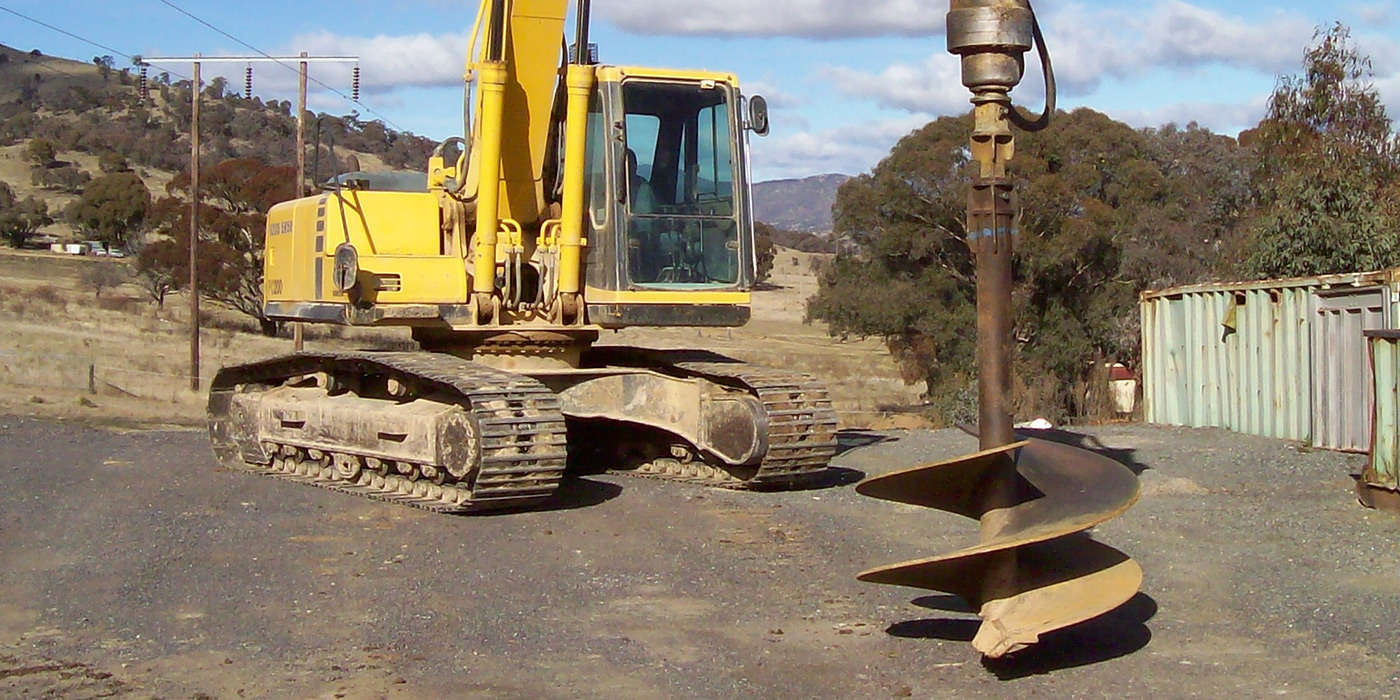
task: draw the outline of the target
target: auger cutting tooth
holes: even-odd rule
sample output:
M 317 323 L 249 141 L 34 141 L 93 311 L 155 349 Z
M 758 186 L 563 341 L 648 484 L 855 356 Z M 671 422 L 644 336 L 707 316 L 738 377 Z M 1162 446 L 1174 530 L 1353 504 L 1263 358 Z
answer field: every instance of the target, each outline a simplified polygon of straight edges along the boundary
M 963 457 L 868 479 L 857 485 L 856 491 L 875 498 L 943 510 L 979 520 L 982 534 L 976 546 L 942 556 L 904 562 L 861 572 L 859 580 L 953 593 L 969 601 L 984 619 L 972 645 L 988 657 L 1001 657 L 1037 642 L 1041 634 L 1081 622 L 1110 611 L 1134 597 L 1142 581 L 1142 570 L 1124 553 L 1091 539 L 1084 531 L 1125 512 L 1139 497 L 1137 476 L 1117 462 L 1090 451 L 1053 442 L 1033 439 Z

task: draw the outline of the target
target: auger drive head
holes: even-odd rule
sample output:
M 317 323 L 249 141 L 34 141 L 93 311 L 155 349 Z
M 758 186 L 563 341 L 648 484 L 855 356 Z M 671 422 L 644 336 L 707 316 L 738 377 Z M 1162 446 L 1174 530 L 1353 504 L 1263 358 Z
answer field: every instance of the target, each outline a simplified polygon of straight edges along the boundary
M 871 569 L 858 576 L 863 581 L 942 591 L 961 596 L 976 607 L 984 621 L 972 644 L 988 657 L 1001 657 L 1039 641 L 1041 634 L 1104 614 L 1131 599 L 1141 584 L 1142 570 L 1123 553 L 1090 539 L 1085 531 L 1122 513 L 1138 499 L 1137 476 L 1117 462 L 1088 450 L 1038 439 L 1017 440 L 1011 417 L 1012 277 L 1013 247 L 1018 234 L 1019 208 L 1007 166 L 1016 151 L 1012 125 L 1031 131 L 1046 127 L 1054 111 L 1054 78 L 1030 0 L 951 0 L 947 24 L 948 51 L 961 56 L 963 83 L 973 92 L 974 126 L 969 149 L 973 160 L 966 229 L 969 245 L 977 258 L 980 453 L 869 479 L 856 486 L 858 492 L 872 497 L 942 510 L 979 520 L 979 544 L 954 553 Z M 1022 78 L 1025 52 L 1037 45 L 1047 87 L 1046 112 L 1032 121 L 1011 106 L 1010 92 Z

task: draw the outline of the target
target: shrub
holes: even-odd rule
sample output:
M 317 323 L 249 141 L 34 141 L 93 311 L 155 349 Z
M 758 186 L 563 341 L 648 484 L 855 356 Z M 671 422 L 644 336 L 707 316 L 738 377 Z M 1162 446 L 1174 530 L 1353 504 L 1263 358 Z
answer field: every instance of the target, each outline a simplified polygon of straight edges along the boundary
M 66 307 L 66 300 L 56 288 L 48 284 L 43 284 L 29 291 L 25 296 L 31 300 L 55 306 L 62 306 Z

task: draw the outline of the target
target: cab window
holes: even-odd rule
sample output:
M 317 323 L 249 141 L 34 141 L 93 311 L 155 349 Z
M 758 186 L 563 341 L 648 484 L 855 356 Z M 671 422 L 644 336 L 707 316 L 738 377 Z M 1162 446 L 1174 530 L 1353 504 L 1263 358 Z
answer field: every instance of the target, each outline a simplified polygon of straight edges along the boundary
M 731 286 L 739 282 L 740 258 L 739 224 L 735 199 L 735 168 L 729 92 L 727 86 L 630 80 L 622 85 L 626 138 L 625 164 L 628 262 L 628 272 L 633 284 L 652 286 Z

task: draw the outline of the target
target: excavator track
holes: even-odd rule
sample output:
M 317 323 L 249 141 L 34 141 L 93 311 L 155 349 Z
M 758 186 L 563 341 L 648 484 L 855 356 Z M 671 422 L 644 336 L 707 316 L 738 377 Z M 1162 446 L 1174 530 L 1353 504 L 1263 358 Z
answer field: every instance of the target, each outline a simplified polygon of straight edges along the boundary
M 223 466 L 445 513 L 465 513 L 535 505 L 552 495 L 563 475 L 567 458 L 565 426 L 557 395 L 530 377 L 496 370 L 448 355 L 424 353 L 337 352 L 333 353 L 300 353 L 222 369 L 212 383 L 209 406 L 209 428 L 215 454 Z M 276 441 L 257 431 L 258 423 L 242 399 L 278 388 L 328 381 L 326 377 L 369 378 L 411 388 L 412 398 L 466 413 L 461 424 L 473 426 L 467 434 L 454 434 L 453 447 L 472 464 L 469 472 L 455 476 L 437 465 L 382 459 L 363 450 L 308 447 L 305 441 Z
M 740 490 L 792 488 L 814 482 L 824 476 L 837 448 L 837 417 L 826 388 L 810 375 L 758 367 L 715 353 L 691 350 L 662 350 L 609 346 L 591 348 L 585 357 L 587 362 L 610 366 L 641 367 L 692 378 L 698 378 L 749 392 L 761 402 L 768 418 L 767 449 L 757 468 L 735 469 L 702 461 L 667 458 L 654 459 L 619 473 Z

